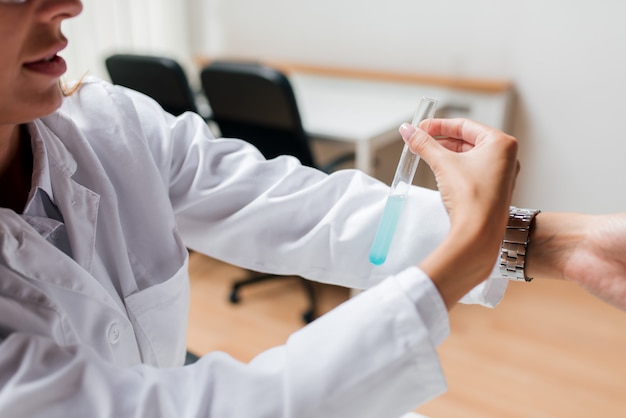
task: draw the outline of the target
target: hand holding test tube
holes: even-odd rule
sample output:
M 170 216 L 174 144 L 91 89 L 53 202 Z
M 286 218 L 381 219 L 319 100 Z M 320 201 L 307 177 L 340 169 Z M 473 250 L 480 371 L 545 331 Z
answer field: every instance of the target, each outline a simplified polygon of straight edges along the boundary
M 420 159 L 417 155 L 412 153 L 406 144 L 405 144 L 398 164 L 384 210 L 370 251 L 369 258 L 370 262 L 375 265 L 380 265 L 385 262 L 393 237 Z M 423 97 L 420 102 L 417 110 L 411 124 L 417 127 L 423 120 L 433 118 L 437 107 L 438 102 L 434 99 Z

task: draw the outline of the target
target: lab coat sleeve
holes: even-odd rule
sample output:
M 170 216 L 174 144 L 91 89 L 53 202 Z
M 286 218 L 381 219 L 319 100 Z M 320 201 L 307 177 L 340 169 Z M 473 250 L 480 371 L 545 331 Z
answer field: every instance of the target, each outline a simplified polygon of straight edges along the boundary
M 382 266 L 373 266 L 367 259 L 389 190 L 387 185 L 356 170 L 342 170 L 328 175 L 320 171 L 300 165 L 295 158 L 283 156 L 268 161 L 247 142 L 229 138 L 214 139 L 203 120 L 195 115 L 188 114 L 178 118 L 165 117 L 157 106 L 138 94 L 130 93 L 157 163 L 169 188 L 179 230 L 188 247 L 229 263 L 257 271 L 276 274 L 299 275 L 313 280 L 360 289 L 369 288 L 389 275 L 418 264 L 444 239 L 449 227 L 449 219 L 438 192 L 414 186 L 410 193 L 386 261 Z M 506 283 L 495 269 L 491 279 L 478 287 L 461 301 L 493 306 L 503 297 Z
M 447 312 L 432 282 L 419 270 L 413 267 L 354 298 L 292 335 L 285 344 L 262 353 L 248 364 L 241 363 L 223 353 L 211 353 L 192 365 L 178 368 L 158 369 L 144 365 L 117 367 L 103 360 L 87 347 L 60 347 L 45 337 L 13 333 L 0 344 L 0 414 L 9 417 L 137 417 L 208 417 L 227 418 L 278 417 L 305 418 L 365 418 L 398 417 L 445 390 L 445 383 L 435 349 L 448 332 Z

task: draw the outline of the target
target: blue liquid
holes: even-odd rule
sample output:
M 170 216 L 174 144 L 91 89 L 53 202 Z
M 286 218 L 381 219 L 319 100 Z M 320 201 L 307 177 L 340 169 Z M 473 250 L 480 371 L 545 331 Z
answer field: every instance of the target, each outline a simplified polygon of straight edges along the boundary
M 385 208 L 378 227 L 375 238 L 370 251 L 369 258 L 370 262 L 375 265 L 380 265 L 384 263 L 386 259 L 395 231 L 396 227 L 404 206 L 406 200 L 406 196 L 388 196 Z

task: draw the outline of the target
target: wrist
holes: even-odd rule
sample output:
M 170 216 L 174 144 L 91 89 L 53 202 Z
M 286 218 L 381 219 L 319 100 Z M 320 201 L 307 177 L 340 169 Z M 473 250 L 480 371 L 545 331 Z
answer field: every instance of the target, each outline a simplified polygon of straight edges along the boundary
M 478 235 L 466 233 L 456 234 L 451 233 L 446 238 L 434 251 L 419 264 L 420 269 L 425 272 L 435 285 L 445 303 L 448 310 L 452 308 L 460 299 L 475 287 L 489 277 L 497 257 L 501 236 L 494 239 L 486 239 L 484 234 Z
M 531 231 L 530 242 L 528 249 L 526 261 L 526 270 L 531 277 L 541 278 L 564 279 L 564 268 L 568 255 L 572 253 L 573 247 L 584 240 L 584 219 L 590 215 L 571 213 L 554 213 L 544 212 L 536 217 L 534 226 Z

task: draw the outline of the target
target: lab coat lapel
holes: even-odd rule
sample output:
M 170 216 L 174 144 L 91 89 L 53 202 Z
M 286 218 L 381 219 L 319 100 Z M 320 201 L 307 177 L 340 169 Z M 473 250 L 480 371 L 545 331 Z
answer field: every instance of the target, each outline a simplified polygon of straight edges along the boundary
M 119 306 L 111 296 L 99 283 L 69 257 L 49 243 L 34 230 L 31 226 L 12 210 L 0 208 L 0 263 L 4 264 L 26 278 L 73 291 L 97 300 L 119 312 Z M 38 262 L 34 263 L 35 258 Z
M 91 273 L 95 248 L 96 230 L 99 198 L 97 194 L 78 183 L 73 178 L 77 170 L 77 163 L 62 141 L 52 131 L 36 121 L 32 128 L 35 131 L 30 134 L 41 136 L 44 140 L 50 164 L 50 176 L 54 202 L 63 215 L 68 237 L 72 245 L 72 256 L 75 261 L 86 270 Z M 68 123 L 64 127 L 67 131 L 71 131 Z
M 55 198 L 55 202 L 59 209 L 64 215 L 64 219 L 69 239 L 72 244 L 72 258 L 88 272 L 92 272 L 96 235 L 96 230 L 99 200 L 99 196 L 76 182 L 71 178 L 61 175 L 52 175 L 52 182 Z M 56 169 L 52 166 L 51 171 Z

